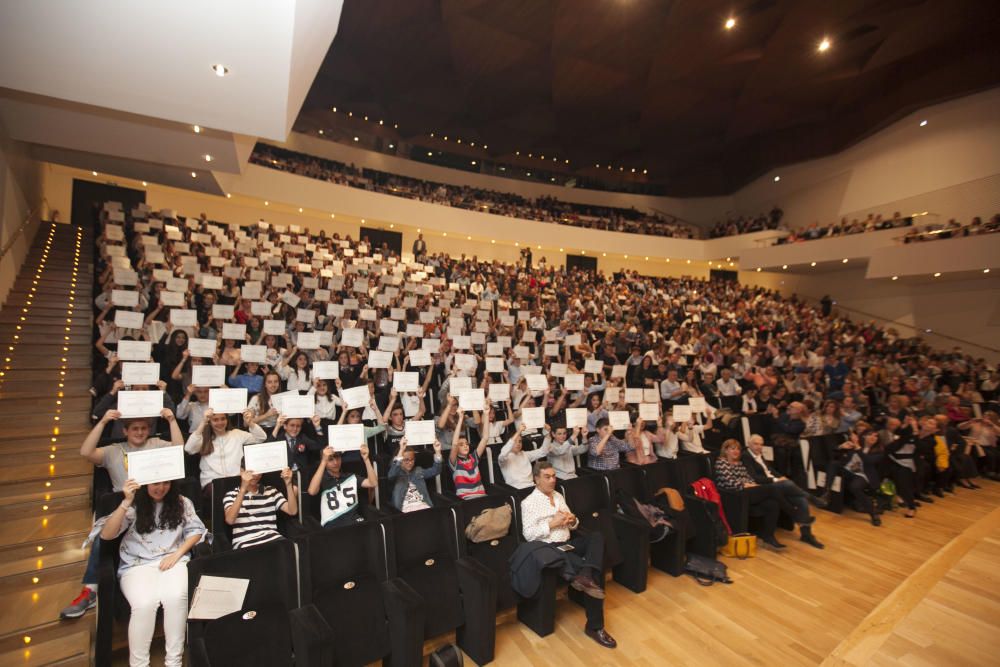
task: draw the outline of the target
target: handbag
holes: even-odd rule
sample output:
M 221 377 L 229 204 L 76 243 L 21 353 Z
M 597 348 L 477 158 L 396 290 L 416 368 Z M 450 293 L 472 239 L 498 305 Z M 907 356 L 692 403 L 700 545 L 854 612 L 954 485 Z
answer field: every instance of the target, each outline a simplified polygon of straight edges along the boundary
M 465 530 L 466 537 L 473 543 L 481 543 L 501 538 L 509 533 L 512 515 L 511 507 L 507 503 L 498 507 L 485 509 L 470 521 Z
M 688 552 L 685 567 L 685 573 L 690 574 L 701 586 L 710 586 L 717 581 L 722 583 L 729 584 L 734 582 L 728 577 L 726 565 L 714 559 Z
M 757 540 L 755 535 L 748 533 L 738 533 L 730 536 L 721 551 L 722 555 L 729 557 L 735 557 L 741 559 L 751 558 L 756 556 L 757 548 Z

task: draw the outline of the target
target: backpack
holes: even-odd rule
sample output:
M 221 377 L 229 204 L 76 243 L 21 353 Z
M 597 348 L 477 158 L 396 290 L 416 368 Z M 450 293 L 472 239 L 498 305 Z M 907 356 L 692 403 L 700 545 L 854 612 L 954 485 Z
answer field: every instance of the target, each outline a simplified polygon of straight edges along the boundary
M 712 480 L 705 478 L 700 478 L 691 484 L 694 494 L 699 498 L 715 504 L 715 509 L 709 509 L 706 513 L 712 525 L 716 547 L 720 547 L 728 542 L 729 536 L 732 532 L 724 514 L 721 503 L 721 498 Z

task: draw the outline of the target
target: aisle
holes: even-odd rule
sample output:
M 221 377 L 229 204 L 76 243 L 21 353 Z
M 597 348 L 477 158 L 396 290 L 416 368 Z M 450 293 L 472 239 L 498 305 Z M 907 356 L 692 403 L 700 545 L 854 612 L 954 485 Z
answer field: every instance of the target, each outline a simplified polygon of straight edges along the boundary
M 79 591 L 87 553 L 80 547 L 91 523 L 90 496 L 92 466 L 81 459 L 77 450 L 89 427 L 90 396 L 87 392 L 90 381 L 92 252 L 89 236 L 71 225 L 43 223 L 0 315 L 0 424 L 0 452 L 6 464 L 0 468 L 0 587 L 5 599 L 0 611 L 0 665 L 88 665 L 94 612 L 74 621 L 60 621 L 57 614 Z

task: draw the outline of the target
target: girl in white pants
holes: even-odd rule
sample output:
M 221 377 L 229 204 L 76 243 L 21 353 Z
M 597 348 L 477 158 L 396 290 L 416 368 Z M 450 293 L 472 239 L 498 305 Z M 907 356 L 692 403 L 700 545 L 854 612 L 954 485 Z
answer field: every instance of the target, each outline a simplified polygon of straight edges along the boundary
M 124 486 L 124 501 L 106 520 L 101 532 L 101 538 L 111 540 L 125 532 L 120 548 L 121 562 L 118 572 L 122 592 L 132 607 L 128 632 L 131 667 L 147 667 L 157 610 L 162 605 L 164 610 L 165 662 L 166 667 L 181 667 L 183 659 L 187 612 L 187 577 L 186 564 L 191 549 L 204 538 L 206 529 L 195 513 L 192 503 L 180 494 L 171 482 L 162 482 L 141 487 L 131 478 Z

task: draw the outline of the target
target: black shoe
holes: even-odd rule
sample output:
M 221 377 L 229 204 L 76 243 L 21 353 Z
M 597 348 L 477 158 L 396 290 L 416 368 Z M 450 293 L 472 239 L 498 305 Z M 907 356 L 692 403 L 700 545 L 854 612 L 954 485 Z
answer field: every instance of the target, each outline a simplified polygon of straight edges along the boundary
M 872 525 L 877 527 L 882 525 L 882 521 L 880 517 L 876 514 L 871 514 L 873 515 L 870 515 Z
M 940 489 L 934 489 L 933 492 L 934 495 L 940 498 L 944 498 L 944 492 Z
M 591 597 L 597 599 L 605 599 L 605 591 L 597 585 L 589 576 L 580 574 L 576 576 L 571 582 L 571 587 L 586 594 Z
M 806 526 L 810 525 L 816 521 L 814 520 L 816 520 L 814 516 L 810 515 L 805 520 L 800 523 L 801 526 Z
M 944 488 L 945 491 L 952 494 L 956 494 L 955 490 L 954 485 L 950 485 Z
M 807 498 L 810 503 L 819 508 L 824 509 L 829 506 L 829 502 L 827 497 L 816 496 L 812 494 L 807 494 Z
M 922 506 L 922 503 L 919 501 L 914 500 L 914 506 L 918 508 Z
M 915 495 L 915 499 L 922 502 L 930 504 L 934 504 L 934 499 L 926 494 Z
M 800 540 L 818 549 L 824 549 L 825 545 L 817 540 L 814 535 L 810 532 L 801 535 Z
M 616 648 L 617 644 L 616 640 L 602 628 L 601 629 L 595 630 L 585 629 L 585 634 L 603 647 L 610 648 Z
M 764 542 L 773 548 L 778 550 L 786 548 L 786 545 L 779 542 L 773 537 L 768 538 L 761 538 Z

